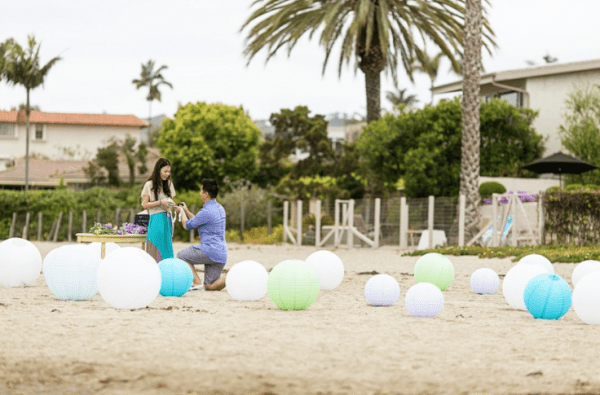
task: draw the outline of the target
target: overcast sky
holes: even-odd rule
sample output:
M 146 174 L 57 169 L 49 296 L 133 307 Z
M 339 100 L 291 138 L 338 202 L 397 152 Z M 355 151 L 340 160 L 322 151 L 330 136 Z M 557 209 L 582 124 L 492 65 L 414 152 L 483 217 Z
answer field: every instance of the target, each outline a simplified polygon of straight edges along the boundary
M 140 76 L 141 64 L 153 59 L 159 65 L 168 65 L 163 77 L 173 84 L 173 89 L 162 86 L 162 102 L 153 101 L 151 114 L 173 116 L 179 103 L 205 101 L 245 107 L 252 119 L 265 119 L 282 108 L 306 105 L 314 113 L 366 113 L 366 104 L 364 76 L 360 70 L 355 75 L 352 67 L 343 67 L 341 80 L 337 72 L 339 45 L 322 77 L 324 51 L 315 35 L 310 42 L 307 36 L 297 44 L 290 57 L 283 51 L 265 65 L 265 52 L 259 53 L 247 67 L 243 52 L 248 29 L 240 32 L 241 26 L 251 13 L 251 0 L 25 0 L 16 1 L 2 0 L 0 16 L 0 42 L 12 37 L 24 46 L 29 33 L 42 43 L 40 54 L 43 64 L 58 54 L 63 58 L 50 71 L 43 86 L 31 92 L 31 103 L 48 112 L 132 114 L 145 119 L 148 115 L 147 89 L 136 90 L 131 80 Z M 600 0 L 491 0 L 488 15 L 499 47 L 490 58 L 484 51 L 484 66 L 488 72 L 525 68 L 527 59 L 543 65 L 542 57 L 548 53 L 563 63 L 600 58 L 600 46 L 596 43 L 600 33 Z M 430 101 L 430 80 L 425 75 L 416 75 L 414 86 L 400 69 L 400 86 L 418 96 L 421 106 Z M 0 83 L 0 109 L 6 110 L 25 102 L 25 89 Z M 391 108 L 384 95 L 393 88 L 392 77 L 382 73 L 382 107 Z M 443 62 L 436 84 L 454 81 L 458 78 L 448 71 L 449 63 Z

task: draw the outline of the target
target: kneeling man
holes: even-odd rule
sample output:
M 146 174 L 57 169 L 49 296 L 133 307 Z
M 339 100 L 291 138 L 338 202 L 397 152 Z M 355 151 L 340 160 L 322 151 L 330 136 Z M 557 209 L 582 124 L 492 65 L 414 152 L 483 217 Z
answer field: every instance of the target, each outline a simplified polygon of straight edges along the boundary
M 185 203 L 180 203 L 176 210 L 182 214 L 182 225 L 187 230 L 198 228 L 201 244 L 192 246 L 179 252 L 176 257 L 190 264 L 194 277 L 192 290 L 204 289 L 208 291 L 219 291 L 225 287 L 225 278 L 221 274 L 227 260 L 227 245 L 225 240 L 226 214 L 224 208 L 216 200 L 219 189 L 217 182 L 211 179 L 203 179 L 200 194 L 201 199 L 204 203 L 202 209 L 195 215 L 190 212 Z M 204 282 L 202 282 L 195 270 L 194 265 L 205 264 Z

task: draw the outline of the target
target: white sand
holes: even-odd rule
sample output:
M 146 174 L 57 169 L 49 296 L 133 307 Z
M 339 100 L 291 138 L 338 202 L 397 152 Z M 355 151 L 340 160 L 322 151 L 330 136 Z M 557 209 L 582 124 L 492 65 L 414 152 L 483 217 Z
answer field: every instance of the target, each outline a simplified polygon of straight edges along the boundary
M 476 295 L 469 288 L 469 275 L 478 268 L 487 266 L 503 276 L 514 263 L 509 259 L 479 259 L 475 257 L 450 257 L 455 267 L 455 281 L 444 293 L 445 305 L 438 317 L 431 319 L 411 318 L 404 305 L 405 292 L 415 283 L 412 273 L 417 257 L 402 257 L 399 250 L 384 247 L 380 249 L 335 250 L 345 264 L 346 272 L 343 282 L 335 291 L 322 291 L 314 304 L 304 311 L 282 311 L 266 296 L 258 302 L 236 302 L 226 292 L 191 292 L 180 298 L 158 297 L 148 308 L 134 311 L 113 309 L 98 295 L 86 302 L 67 302 L 58 300 L 47 287 L 42 274 L 32 286 L 24 288 L 0 288 L 0 339 L 0 394 L 245 394 L 517 394 L 538 393 L 551 394 L 600 393 L 600 327 L 587 325 L 580 320 L 572 309 L 558 321 L 535 320 L 528 312 L 511 309 L 502 296 L 501 288 L 493 295 Z M 288 258 L 304 259 L 317 249 L 313 247 L 272 246 L 246 246 L 231 243 L 227 268 L 242 260 L 253 259 L 269 268 Z M 364 298 L 364 285 L 371 276 L 357 273 L 372 270 L 391 275 L 400 282 L 401 299 L 392 307 L 371 307 Z M 554 264 L 556 273 L 570 282 L 574 264 Z M 44 256 L 61 243 L 35 243 Z M 190 245 L 178 242 L 174 247 L 176 252 Z

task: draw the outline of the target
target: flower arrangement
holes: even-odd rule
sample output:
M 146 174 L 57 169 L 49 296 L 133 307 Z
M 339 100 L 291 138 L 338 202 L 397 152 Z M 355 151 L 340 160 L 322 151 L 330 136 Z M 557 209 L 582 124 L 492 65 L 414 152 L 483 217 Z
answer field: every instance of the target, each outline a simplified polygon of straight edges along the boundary
M 526 191 L 517 191 L 517 195 L 519 193 L 521 202 L 535 202 L 536 196 L 535 194 L 528 195 Z M 502 196 L 497 200 L 501 203 L 504 204 L 508 204 L 509 202 L 509 197 L 507 196 Z M 484 203 L 490 204 L 492 203 L 492 199 L 483 199 Z M 510 195 L 514 194 L 514 192 L 509 190 L 508 194 Z
M 117 235 L 140 234 L 144 234 L 148 231 L 146 227 L 127 222 L 123 224 L 121 229 L 115 226 L 110 223 L 104 225 L 97 222 L 94 226 L 90 228 L 89 232 L 98 235 Z

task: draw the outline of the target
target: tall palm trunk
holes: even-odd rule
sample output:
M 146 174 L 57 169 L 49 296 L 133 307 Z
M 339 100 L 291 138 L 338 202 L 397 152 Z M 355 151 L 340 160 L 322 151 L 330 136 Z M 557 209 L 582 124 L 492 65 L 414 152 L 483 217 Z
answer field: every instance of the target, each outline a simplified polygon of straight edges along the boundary
M 365 76 L 365 83 L 367 103 L 367 124 L 379 118 L 380 110 L 380 99 L 381 95 L 380 80 L 380 75 L 381 71 L 378 70 L 373 67 L 369 67 L 364 70 Z
M 478 191 L 480 164 L 480 103 L 479 94 L 480 90 L 479 79 L 479 74 L 481 66 L 482 26 L 482 9 L 481 0 L 466 0 L 464 21 L 465 25 L 463 41 L 464 45 L 464 59 L 463 68 L 464 72 L 462 110 L 462 136 L 460 193 L 466 195 L 465 234 L 469 239 L 478 232 L 479 220 L 479 205 L 480 197 Z
M 25 181 L 25 190 L 28 191 L 29 187 L 29 155 L 30 133 L 30 90 L 26 88 L 26 158 Z

